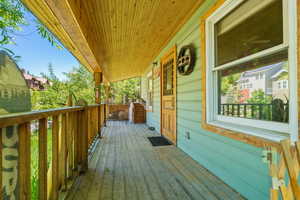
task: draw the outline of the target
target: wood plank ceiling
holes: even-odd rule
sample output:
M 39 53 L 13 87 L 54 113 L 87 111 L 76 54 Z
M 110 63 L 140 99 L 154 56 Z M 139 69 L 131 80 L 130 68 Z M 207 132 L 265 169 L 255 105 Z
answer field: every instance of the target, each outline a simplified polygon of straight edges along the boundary
M 133 77 L 140 76 L 176 32 L 188 19 L 200 5 L 205 0 L 96 0 L 23 0 L 24 4 L 42 21 L 83 64 L 93 71 L 103 71 L 106 78 L 110 81 L 120 80 Z

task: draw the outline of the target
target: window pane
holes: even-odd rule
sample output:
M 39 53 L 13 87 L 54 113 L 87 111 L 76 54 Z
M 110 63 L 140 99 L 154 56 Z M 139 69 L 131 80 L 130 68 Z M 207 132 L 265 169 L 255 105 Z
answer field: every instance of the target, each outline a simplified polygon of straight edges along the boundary
M 166 95 L 172 95 L 173 93 L 173 65 L 174 60 L 172 58 L 171 60 L 163 65 L 163 78 L 164 82 L 163 89 L 163 94 Z
M 215 25 L 216 51 L 216 66 L 217 66 L 242 58 L 258 52 L 278 45 L 283 43 L 283 15 L 282 0 L 247 0 L 238 7 L 222 19 Z
M 226 70 L 222 70 L 218 72 L 219 94 L 219 103 L 218 114 L 228 116 L 244 118 L 283 122 L 288 123 L 289 110 L 288 106 L 289 94 L 288 79 L 289 77 L 287 56 L 287 52 L 282 52 L 282 53 L 255 60 L 255 61 L 243 64 Z M 259 73 L 260 79 L 256 79 Z

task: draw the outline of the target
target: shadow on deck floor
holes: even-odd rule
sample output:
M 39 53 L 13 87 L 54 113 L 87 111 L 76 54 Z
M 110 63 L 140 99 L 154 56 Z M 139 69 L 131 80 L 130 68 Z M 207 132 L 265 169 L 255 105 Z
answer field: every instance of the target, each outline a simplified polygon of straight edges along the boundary
M 103 138 L 98 145 L 89 163 L 89 171 L 78 179 L 68 194 L 68 200 L 97 200 L 101 199 L 110 200 L 123 200 L 121 199 L 133 200 L 137 199 L 144 200 L 149 200 L 153 199 L 158 200 L 183 200 L 187 199 L 196 200 L 206 199 L 210 200 L 219 199 L 226 200 L 243 199 L 243 197 L 192 159 L 179 149 L 174 146 L 156 147 L 152 147 L 147 137 L 158 135 L 156 132 L 148 130 L 147 125 L 137 125 L 124 122 L 108 122 L 108 126 L 103 131 Z

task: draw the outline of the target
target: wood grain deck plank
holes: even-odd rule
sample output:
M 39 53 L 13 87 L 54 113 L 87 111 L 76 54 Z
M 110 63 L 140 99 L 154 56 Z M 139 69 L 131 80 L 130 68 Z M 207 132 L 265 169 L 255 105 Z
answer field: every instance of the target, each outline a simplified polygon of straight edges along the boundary
M 108 122 L 106 127 L 103 130 L 103 138 L 96 148 L 95 153 L 90 161 L 88 172 L 78 180 L 77 186 L 72 188 L 68 199 L 88 199 L 92 200 L 105 199 L 111 199 L 115 200 L 124 199 L 133 200 L 137 199 L 154 200 L 166 200 L 170 199 L 175 200 L 182 200 L 189 199 L 193 200 L 210 199 L 244 199 L 239 194 L 192 159 L 186 154 L 174 146 L 158 147 L 153 147 L 146 137 L 153 136 L 159 136 L 156 132 L 148 130 L 146 126 L 142 124 L 131 124 L 124 122 Z
M 104 132 L 104 140 L 100 141 L 102 142 L 102 148 L 94 170 L 90 173 L 92 179 L 91 184 L 86 192 L 87 199 L 100 199 L 102 188 L 105 173 L 104 173 L 107 162 L 109 158 L 110 152 L 109 153 L 110 144 L 112 143 L 111 139 L 113 138 L 109 137 L 108 137 L 111 133 L 111 129 L 106 129 Z
M 156 152 L 152 150 L 152 146 L 150 146 L 147 137 L 141 137 L 141 135 L 143 135 L 147 134 L 147 136 L 151 136 L 152 135 L 148 135 L 146 130 L 142 129 L 141 128 L 141 127 L 137 125 L 137 126 L 133 127 L 133 133 L 135 133 L 134 137 L 136 141 L 134 142 L 140 144 L 139 149 L 143 148 L 145 149 L 144 154 L 147 156 L 142 156 L 147 159 L 145 159 L 146 165 L 148 165 L 150 169 L 149 173 L 153 175 L 154 179 L 156 180 L 161 192 L 165 199 L 178 199 L 178 197 L 173 189 L 173 187 L 170 181 L 169 173 L 165 168 L 162 163 L 163 161 L 160 160 L 159 156 L 157 156 Z M 141 131 L 145 132 L 143 133 L 145 134 L 141 134 Z M 134 129 L 138 127 L 138 130 Z

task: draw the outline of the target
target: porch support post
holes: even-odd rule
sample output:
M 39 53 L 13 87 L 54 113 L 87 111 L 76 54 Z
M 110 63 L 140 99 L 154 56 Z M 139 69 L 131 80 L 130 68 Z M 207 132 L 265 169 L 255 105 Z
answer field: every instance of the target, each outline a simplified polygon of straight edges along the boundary
M 110 87 L 109 83 L 106 83 L 106 85 L 104 85 L 105 95 L 106 100 L 105 98 L 104 114 L 104 125 L 106 128 L 107 123 L 106 125 L 107 114 L 108 106 L 109 99 Z
M 103 76 L 102 72 L 96 72 L 94 73 L 95 89 L 95 103 L 100 105 L 99 106 L 97 109 L 97 114 L 98 112 L 97 116 L 98 120 L 97 119 L 98 130 L 98 134 L 100 139 L 101 137 L 101 104 L 100 106 L 101 102 L 101 85 L 103 81 Z
M 103 77 L 102 72 L 96 72 L 94 73 L 95 89 L 95 102 L 96 104 L 100 104 L 101 103 L 100 94 L 100 88 L 102 81 Z

